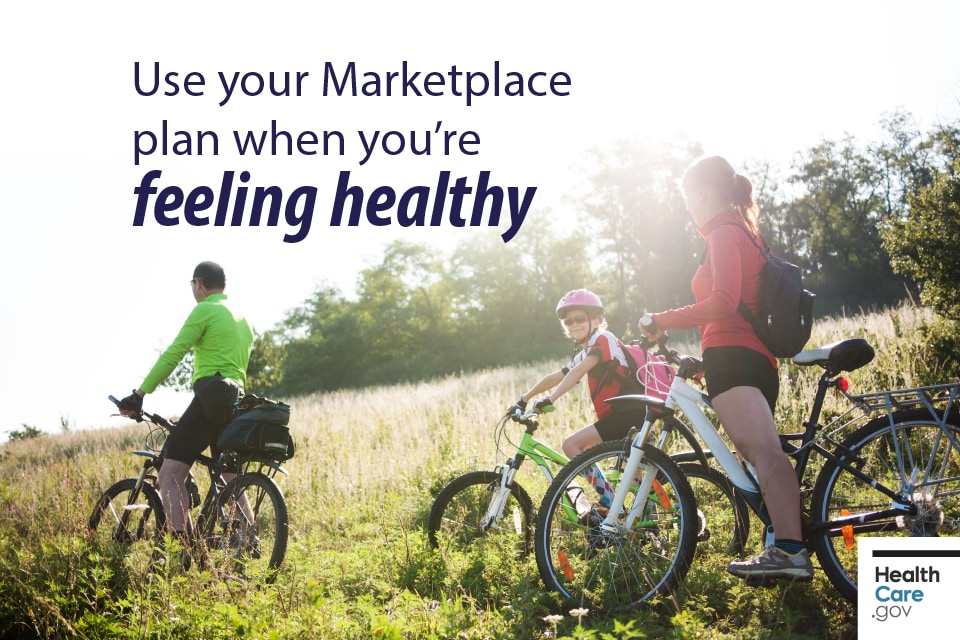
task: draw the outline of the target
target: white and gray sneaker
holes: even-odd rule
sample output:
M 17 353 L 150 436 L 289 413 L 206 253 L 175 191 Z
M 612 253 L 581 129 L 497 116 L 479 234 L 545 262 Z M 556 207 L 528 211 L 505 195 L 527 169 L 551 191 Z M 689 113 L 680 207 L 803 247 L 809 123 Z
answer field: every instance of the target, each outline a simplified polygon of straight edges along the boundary
M 728 572 L 740 578 L 780 579 L 811 580 L 813 573 L 813 567 L 807 550 L 803 549 L 795 554 L 790 554 L 774 546 L 767 546 L 761 554 L 749 560 L 730 563 L 727 568 Z

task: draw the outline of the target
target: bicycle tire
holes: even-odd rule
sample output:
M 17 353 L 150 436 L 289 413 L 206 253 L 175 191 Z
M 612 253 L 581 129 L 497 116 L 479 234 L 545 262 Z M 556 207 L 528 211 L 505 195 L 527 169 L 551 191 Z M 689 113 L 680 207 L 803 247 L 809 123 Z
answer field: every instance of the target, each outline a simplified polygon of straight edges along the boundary
M 699 525 L 694 498 L 689 483 L 676 464 L 665 453 L 648 445 L 644 447 L 644 465 L 653 465 L 663 492 L 655 501 L 649 499 L 642 518 L 631 530 L 612 533 L 601 532 L 591 513 L 574 520 L 570 515 L 570 502 L 563 499 L 574 484 L 579 487 L 585 470 L 597 464 L 615 490 L 625 460 L 623 441 L 613 441 L 597 445 L 581 453 L 560 471 L 548 489 L 540 507 L 534 538 L 538 570 L 546 588 L 557 593 L 569 604 L 608 612 L 643 604 L 658 595 L 671 593 L 686 573 L 694 556 Z M 624 509 L 628 512 L 635 497 L 629 494 Z
M 250 580 L 269 583 L 275 580 L 286 553 L 289 532 L 288 509 L 280 488 L 272 479 L 260 473 L 249 473 L 230 480 L 212 503 L 213 512 L 201 514 L 205 547 L 204 564 L 210 569 L 230 575 L 238 575 Z M 253 526 L 238 503 L 244 494 L 253 515 Z
M 482 522 L 487 514 L 495 490 L 500 486 L 501 474 L 494 471 L 474 471 L 462 475 L 454 479 L 439 492 L 431 508 L 428 520 L 428 538 L 434 549 L 439 547 L 465 549 L 480 538 L 490 539 L 495 531 L 506 535 L 505 543 L 516 546 L 519 557 L 526 557 L 530 552 L 533 526 L 533 508 L 532 501 L 527 492 L 518 482 L 513 482 L 503 513 L 508 522 L 502 528 L 499 523 L 486 524 Z
M 697 539 L 697 553 L 712 553 L 731 556 L 740 556 L 744 550 L 749 537 L 750 528 L 749 507 L 741 495 L 736 491 L 728 478 L 716 469 L 699 464 L 683 462 L 677 465 L 689 482 L 696 501 L 699 524 Z
M 88 526 L 96 547 L 103 550 L 122 547 L 126 553 L 130 554 L 131 548 L 143 543 L 147 560 L 152 557 L 156 541 L 163 536 L 166 526 L 166 521 L 161 499 L 155 488 L 151 484 L 143 483 L 137 488 L 137 478 L 127 478 L 119 481 L 108 488 L 96 502 L 88 521 Z
M 842 595 L 852 602 L 857 603 L 857 535 L 905 537 L 921 535 L 960 536 L 960 452 L 956 445 L 960 436 L 960 418 L 952 414 L 944 426 L 953 440 L 952 444 L 927 410 L 908 410 L 877 418 L 867 423 L 848 436 L 835 452 L 838 457 L 855 460 L 860 470 L 891 489 L 899 490 L 913 497 L 923 511 L 917 516 L 892 516 L 884 520 L 816 532 L 812 537 L 818 561 L 827 576 Z M 811 503 L 813 520 L 821 522 L 837 519 L 847 511 L 850 515 L 890 508 L 893 501 L 829 460 L 818 474 Z M 902 464 L 896 464 L 895 443 L 899 444 L 903 453 Z M 937 478 L 928 478 L 924 472 L 928 468 L 938 471 Z

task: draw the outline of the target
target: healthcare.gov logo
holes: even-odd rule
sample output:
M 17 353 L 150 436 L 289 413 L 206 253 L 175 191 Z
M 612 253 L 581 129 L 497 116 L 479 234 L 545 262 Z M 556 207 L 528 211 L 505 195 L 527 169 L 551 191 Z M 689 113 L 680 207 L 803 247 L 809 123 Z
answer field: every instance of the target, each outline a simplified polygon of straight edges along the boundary
M 918 537 L 888 538 L 858 537 L 858 637 L 867 640 L 903 639 L 926 631 L 936 637 L 951 625 L 956 612 L 957 594 L 960 587 L 960 538 L 922 538 Z

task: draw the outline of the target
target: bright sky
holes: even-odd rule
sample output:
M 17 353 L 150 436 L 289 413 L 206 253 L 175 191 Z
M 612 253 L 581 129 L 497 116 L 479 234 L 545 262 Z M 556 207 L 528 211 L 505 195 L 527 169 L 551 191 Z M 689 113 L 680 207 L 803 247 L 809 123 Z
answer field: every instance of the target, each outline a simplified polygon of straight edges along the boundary
M 4 293 L 0 300 L 0 443 L 23 424 L 57 432 L 63 417 L 74 429 L 113 424 L 107 394 L 122 396 L 138 385 L 164 345 L 172 340 L 193 303 L 188 283 L 195 263 L 211 258 L 225 265 L 229 293 L 260 332 L 270 328 L 324 281 L 350 292 L 361 268 L 378 261 L 382 244 L 399 238 L 438 245 L 500 233 L 488 227 L 401 228 L 395 220 L 388 226 L 331 227 L 330 211 L 340 171 L 368 193 L 382 185 L 401 192 L 418 185 L 435 186 L 441 170 L 474 184 L 483 170 L 497 186 L 537 187 L 533 208 L 551 206 L 557 218 L 571 216 L 564 198 L 578 178 L 575 168 L 583 149 L 631 136 L 657 141 L 681 132 L 734 162 L 765 158 L 786 166 L 794 152 L 850 132 L 862 141 L 876 140 L 881 116 L 899 107 L 913 114 L 924 132 L 940 119 L 955 122 L 960 112 L 960 60 L 953 30 L 960 21 L 960 3 L 948 0 L 775 3 L 765 1 L 656 3 L 488 2 L 467 5 L 446 2 L 264 3 L 174 2 L 160 3 L 7 3 L 0 12 L 0 65 L 6 123 L 0 155 L 4 219 L 0 248 Z M 154 168 L 164 172 L 154 186 L 219 187 L 225 171 L 250 171 L 249 187 L 318 188 L 310 233 L 296 245 L 281 241 L 296 225 L 224 227 L 188 225 L 181 209 L 177 226 L 160 226 L 152 216 L 153 196 L 143 227 L 133 227 L 134 187 Z M 496 60 L 502 72 L 567 74 L 571 80 L 567 97 L 478 97 L 468 108 L 463 97 L 441 97 L 323 97 L 323 66 L 356 63 L 357 73 L 399 71 L 404 60 L 412 72 L 492 72 Z M 339 131 L 346 137 L 344 155 L 241 158 L 232 142 L 232 130 L 264 130 L 272 120 L 291 133 Z M 477 134 L 476 155 L 446 154 L 436 137 L 429 156 L 375 152 L 363 167 L 358 131 L 432 132 L 438 129 Z M 234 95 L 225 105 L 218 74 L 307 72 L 300 97 Z M 220 139 L 219 155 L 174 155 L 172 149 L 179 131 L 214 131 Z M 140 62 L 149 85 L 155 61 L 182 87 L 176 96 L 136 94 L 134 63 Z M 134 132 L 159 130 L 168 121 L 170 152 L 134 159 Z M 178 414 L 185 400 L 160 392 L 147 400 L 147 409 Z M 187 95 L 181 84 L 192 71 L 205 80 Z

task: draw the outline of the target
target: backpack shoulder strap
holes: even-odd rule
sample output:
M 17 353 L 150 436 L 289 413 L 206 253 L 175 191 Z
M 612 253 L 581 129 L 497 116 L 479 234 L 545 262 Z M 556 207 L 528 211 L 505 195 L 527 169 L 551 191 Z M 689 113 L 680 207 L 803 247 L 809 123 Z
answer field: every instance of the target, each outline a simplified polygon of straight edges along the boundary
M 756 237 L 745 227 L 741 224 L 734 222 L 726 222 L 720 226 L 735 226 L 741 229 L 758 250 L 765 261 L 769 261 L 772 255 L 767 247 L 765 241 L 763 245 L 757 242 Z M 741 298 L 737 308 L 738 312 L 747 320 L 750 325 L 755 327 L 758 321 L 757 317 Z
M 748 238 L 766 259 L 770 257 L 770 251 L 764 240 L 762 245 L 756 241 L 758 236 L 762 240 L 763 240 L 761 235 L 751 233 L 746 227 L 741 224 L 733 222 L 722 223 L 722 226 L 735 226 L 741 229 Z
M 626 345 L 617 337 L 616 342 L 627 361 L 626 366 L 621 365 L 616 358 L 600 364 L 605 368 L 599 380 L 592 398 L 594 400 L 604 386 L 611 379 L 620 381 L 623 391 L 627 390 L 633 380 L 639 380 L 636 376 L 639 364 L 630 352 Z M 622 372 L 619 370 L 623 368 Z

